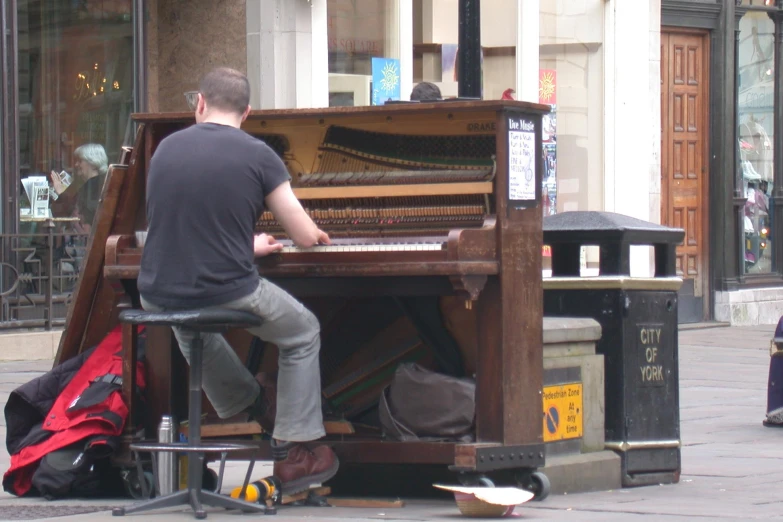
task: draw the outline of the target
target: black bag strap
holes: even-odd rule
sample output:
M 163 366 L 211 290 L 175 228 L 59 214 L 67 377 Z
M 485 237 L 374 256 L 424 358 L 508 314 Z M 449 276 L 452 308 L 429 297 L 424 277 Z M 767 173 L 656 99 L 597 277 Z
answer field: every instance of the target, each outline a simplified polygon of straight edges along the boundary
M 122 387 L 123 380 L 121 375 L 106 374 L 92 380 L 92 382 L 103 382 L 111 384 L 115 384 Z

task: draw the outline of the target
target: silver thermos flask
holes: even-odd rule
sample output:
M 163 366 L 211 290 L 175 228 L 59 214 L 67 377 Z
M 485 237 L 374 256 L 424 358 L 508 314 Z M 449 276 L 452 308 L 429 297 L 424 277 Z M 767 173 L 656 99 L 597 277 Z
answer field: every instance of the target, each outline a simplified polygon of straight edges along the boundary
M 175 491 L 175 485 L 177 482 L 177 472 L 176 467 L 177 463 L 176 454 L 169 451 L 158 451 L 157 492 L 159 496 L 167 495 Z M 158 442 L 165 443 L 171 443 L 175 441 L 176 426 L 173 417 L 164 415 L 161 420 L 158 430 Z

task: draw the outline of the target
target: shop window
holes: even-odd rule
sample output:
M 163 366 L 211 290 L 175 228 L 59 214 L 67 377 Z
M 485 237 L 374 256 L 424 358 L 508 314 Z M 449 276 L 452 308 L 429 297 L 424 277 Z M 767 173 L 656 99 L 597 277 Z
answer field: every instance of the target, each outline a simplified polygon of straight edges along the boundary
M 744 262 L 744 269 L 747 274 L 768 273 L 772 271 L 772 243 L 774 239 L 770 233 L 773 228 L 770 196 L 774 182 L 774 114 L 776 101 L 774 97 L 774 23 L 765 12 L 746 12 L 740 21 L 740 29 L 738 63 L 738 127 L 737 131 L 739 164 L 742 193 L 746 197 L 743 220 L 744 240 L 740 246 Z
M 445 99 L 458 96 L 457 60 L 459 36 L 459 25 L 458 2 L 451 0 L 434 0 L 426 2 L 413 0 L 413 42 L 414 46 L 413 83 L 427 82 L 436 84 Z M 485 100 L 495 100 L 514 95 L 516 82 L 517 0 L 483 0 L 481 4 L 481 97 Z
M 603 62 L 604 0 L 552 0 L 540 3 L 539 90 L 539 102 L 552 105 L 552 111 L 544 130 L 545 168 L 545 206 L 548 213 L 570 211 L 603 210 L 603 201 L 604 69 Z M 586 274 L 598 273 L 598 249 L 590 247 L 582 254 L 582 267 Z
M 744 7 L 763 7 L 774 8 L 781 0 L 742 0 L 740 5 Z
M 539 102 L 553 106 L 551 112 L 544 120 L 544 163 L 543 210 L 545 215 L 574 210 L 601 210 L 603 206 L 604 69 L 603 64 L 604 0 L 549 0 L 540 2 L 539 83 Z M 418 1 L 413 2 L 414 83 L 425 81 L 437 84 L 445 97 L 457 96 L 456 60 L 459 28 L 457 2 L 446 0 Z M 513 0 L 486 0 L 481 3 L 482 98 L 486 100 L 516 98 L 517 1 Z M 582 256 L 585 274 L 597 273 L 598 251 L 591 248 Z M 549 251 L 544 249 L 544 269 L 550 266 Z
M 328 36 L 329 106 L 365 106 L 373 104 L 382 104 L 389 99 L 400 100 L 399 32 L 396 16 L 399 0 L 327 0 Z
M 18 113 L 19 117 L 18 150 L 4 152 L 18 155 L 19 172 L 4 173 L 17 179 L 18 216 L 4 228 L 22 234 L 11 250 L 26 252 L 24 259 L 3 258 L 3 262 L 18 262 L 20 271 L 30 271 L 35 276 L 51 277 L 54 290 L 64 294 L 73 290 L 82 267 L 89 232 L 97 212 L 99 201 L 109 164 L 119 161 L 124 145 L 132 144 L 134 136 L 130 115 L 133 108 L 133 57 L 132 0 L 18 0 L 16 4 L 18 25 Z M 50 231 L 45 221 L 55 217 L 53 251 L 41 235 Z M 36 294 L 43 291 L 33 281 L 17 291 Z
M 63 227 L 71 227 L 76 232 L 87 232 L 90 228 L 108 166 L 119 159 L 122 146 L 132 140 L 131 113 L 133 105 L 132 79 L 133 61 L 131 0 L 18 0 L 18 31 L 19 162 L 21 178 L 42 177 L 50 184 L 52 197 L 49 211 L 54 217 L 73 218 L 72 222 L 64 221 Z M 42 211 L 29 203 L 29 182 L 20 184 L 20 231 L 31 232 L 36 223 L 25 218 Z

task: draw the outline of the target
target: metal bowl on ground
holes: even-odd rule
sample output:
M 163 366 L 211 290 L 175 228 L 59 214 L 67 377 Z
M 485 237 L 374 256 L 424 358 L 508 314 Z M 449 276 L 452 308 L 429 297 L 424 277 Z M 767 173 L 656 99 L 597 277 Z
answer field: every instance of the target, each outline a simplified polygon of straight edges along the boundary
M 485 486 L 475 487 L 437 485 L 433 487 L 453 492 L 457 506 L 462 515 L 470 517 L 496 518 L 510 516 L 514 511 L 517 505 L 525 503 L 534 497 L 533 493 L 519 488 L 509 487 L 489 487 Z
M 463 516 L 485 518 L 497 518 L 509 516 L 514 512 L 516 505 L 507 506 L 503 505 L 491 504 L 478 498 L 472 494 L 454 492 L 455 501 L 460 512 Z

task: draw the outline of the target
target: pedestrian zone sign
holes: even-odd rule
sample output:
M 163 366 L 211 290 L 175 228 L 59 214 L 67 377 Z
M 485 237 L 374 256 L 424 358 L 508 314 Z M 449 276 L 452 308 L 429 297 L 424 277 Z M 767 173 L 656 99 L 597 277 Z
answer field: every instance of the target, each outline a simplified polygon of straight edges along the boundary
M 571 383 L 562 385 L 546 386 L 543 390 L 543 405 L 544 409 L 543 432 L 543 438 L 544 442 L 558 441 L 582 437 L 583 431 L 583 383 Z

